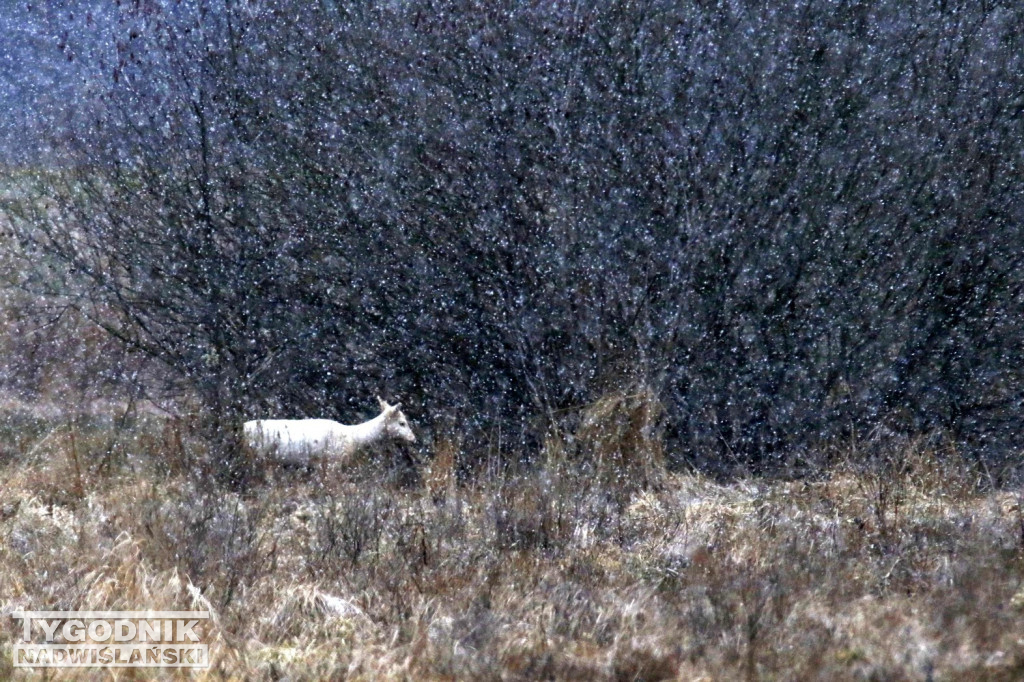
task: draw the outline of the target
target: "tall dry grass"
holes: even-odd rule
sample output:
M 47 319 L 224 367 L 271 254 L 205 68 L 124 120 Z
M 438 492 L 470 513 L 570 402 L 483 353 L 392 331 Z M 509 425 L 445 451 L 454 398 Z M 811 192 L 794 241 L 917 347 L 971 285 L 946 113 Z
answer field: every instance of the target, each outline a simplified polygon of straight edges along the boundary
M 822 479 L 784 482 L 752 479 L 723 484 L 695 475 L 664 472 L 651 399 L 619 396 L 589 407 L 576 433 L 550 438 L 545 463 L 534 469 L 458 477 L 461 446 L 455 438 L 436 443 L 416 485 L 388 473 L 388 462 L 368 461 L 347 470 L 265 468 L 246 493 L 226 491 L 203 471 L 208 455 L 190 423 L 140 415 L 118 430 L 113 421 L 9 421 L 0 471 L 0 614 L 19 609 L 209 609 L 214 617 L 206 632 L 213 663 L 200 679 L 825 680 L 1012 680 L 1024 678 L 1024 514 L 1016 490 L 994 490 L 949 447 L 924 441 L 876 443 L 875 466 L 863 468 L 864 452 L 853 446 Z M 0 632 L 0 678 L 40 676 L 11 668 L 10 653 L 18 623 L 5 617 Z M 57 671 L 49 679 L 110 678 L 107 670 Z M 155 672 L 166 679 L 188 676 L 171 670 Z M 150 669 L 123 678 L 149 678 Z

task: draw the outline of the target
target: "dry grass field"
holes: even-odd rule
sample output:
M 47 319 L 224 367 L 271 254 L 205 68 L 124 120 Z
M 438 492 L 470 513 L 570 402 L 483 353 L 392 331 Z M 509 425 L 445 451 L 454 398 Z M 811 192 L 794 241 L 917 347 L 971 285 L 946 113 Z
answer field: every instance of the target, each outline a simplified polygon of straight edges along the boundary
M 564 456 L 559 440 L 548 442 L 548 464 L 527 472 L 483 471 L 465 481 L 455 480 L 458 443 L 437 443 L 415 482 L 372 460 L 344 470 L 265 470 L 245 494 L 227 492 L 202 473 L 203 444 L 183 427 L 150 414 L 119 421 L 97 417 L 62 422 L 9 408 L 0 442 L 0 679 L 149 679 L 155 670 L 28 671 L 12 668 L 11 645 L 20 632 L 10 613 L 18 609 L 163 610 L 209 609 L 213 618 L 204 631 L 213 663 L 205 672 L 155 671 L 162 678 L 262 680 L 377 679 L 442 680 L 1015 680 L 1024 678 L 1024 512 L 1015 492 L 992 489 L 953 454 L 910 442 L 883 453 L 869 472 L 839 462 L 828 476 L 795 482 L 749 479 L 720 484 L 696 474 L 659 473 L 645 460 L 643 477 L 624 457 L 599 457 L 601 471 Z

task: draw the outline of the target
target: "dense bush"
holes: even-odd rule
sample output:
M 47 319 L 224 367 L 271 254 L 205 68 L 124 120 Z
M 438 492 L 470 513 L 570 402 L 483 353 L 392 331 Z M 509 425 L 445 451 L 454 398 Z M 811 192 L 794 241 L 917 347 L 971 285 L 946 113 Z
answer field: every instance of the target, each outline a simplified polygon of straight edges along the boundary
M 137 3 L 108 15 L 49 13 L 71 71 L 86 75 L 75 109 L 54 132 L 67 184 L 45 187 L 47 201 L 18 206 L 24 240 L 37 262 L 75 275 L 84 300 L 104 305 L 108 331 L 167 364 L 176 379 L 219 411 L 348 417 L 376 391 L 402 396 L 421 416 L 456 419 L 478 437 L 519 443 L 609 393 L 652 389 L 663 403 L 670 455 L 717 467 L 763 467 L 800 458 L 830 439 L 855 437 L 880 423 L 906 433 L 940 432 L 995 460 L 1019 443 L 1022 348 L 1024 11 L 1015 2 L 845 1 L 529 3 L 413 0 L 395 3 L 195 0 Z M 110 32 L 76 46 L 76 25 L 86 21 Z

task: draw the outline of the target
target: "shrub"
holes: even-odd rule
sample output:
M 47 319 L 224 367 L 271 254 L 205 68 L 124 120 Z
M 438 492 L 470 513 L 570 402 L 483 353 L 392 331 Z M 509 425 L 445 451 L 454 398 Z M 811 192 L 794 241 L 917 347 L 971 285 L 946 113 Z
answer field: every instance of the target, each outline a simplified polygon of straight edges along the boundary
M 230 425 L 242 412 L 341 417 L 379 391 L 402 395 L 411 411 L 466 425 L 469 442 L 516 444 L 505 451 L 535 452 L 546 429 L 586 419 L 573 411 L 624 385 L 647 385 L 663 406 L 669 453 L 709 468 L 765 470 L 795 462 L 824 441 L 853 438 L 882 422 L 907 435 L 940 432 L 996 463 L 1020 443 L 1022 222 L 1022 17 L 1012 2 L 834 2 L 700 4 L 658 0 L 602 3 L 430 2 L 355 4 L 192 1 L 143 3 L 104 14 L 105 37 L 65 43 L 65 53 L 89 79 L 79 110 L 55 131 L 64 172 L 38 196 L 11 208 L 32 258 L 71 278 L 89 304 L 104 305 L 103 326 L 116 337 L 165 363 L 177 385 L 198 393 Z

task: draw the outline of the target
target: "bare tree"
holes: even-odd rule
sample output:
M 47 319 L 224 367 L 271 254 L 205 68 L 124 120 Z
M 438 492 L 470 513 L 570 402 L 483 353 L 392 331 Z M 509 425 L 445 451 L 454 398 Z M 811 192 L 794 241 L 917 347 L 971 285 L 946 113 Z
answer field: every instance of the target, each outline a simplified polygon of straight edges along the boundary
M 79 54 L 93 70 L 87 103 L 62 133 L 66 164 L 34 216 L 22 211 L 22 238 L 47 265 L 76 281 L 82 302 L 115 337 L 165 363 L 180 384 L 198 392 L 218 414 L 271 412 L 344 417 L 339 395 L 357 404 L 381 389 L 409 396 L 411 407 L 478 415 L 475 430 L 483 436 L 496 421 L 521 440 L 605 392 L 645 383 L 663 397 L 674 452 L 708 466 L 765 468 L 796 461 L 828 439 L 850 437 L 883 421 L 906 433 L 942 432 L 995 458 L 1017 442 L 1021 393 L 1021 172 L 1022 11 L 1011 3 L 808 0 L 784 7 L 762 1 L 705 5 L 662 0 L 605 3 L 409 2 L 392 5 L 196 1 L 139 4 L 109 21 L 110 39 Z

